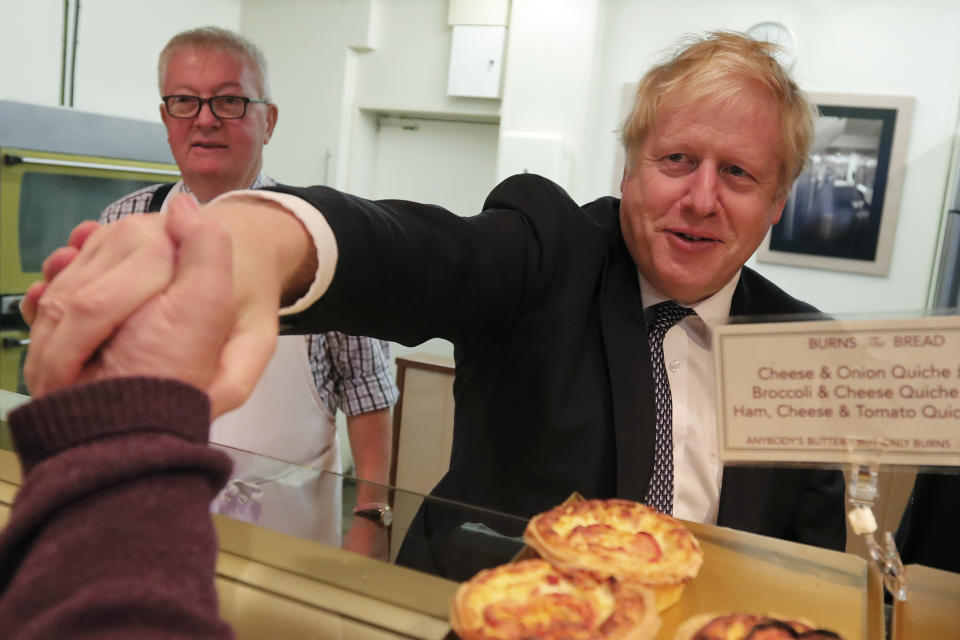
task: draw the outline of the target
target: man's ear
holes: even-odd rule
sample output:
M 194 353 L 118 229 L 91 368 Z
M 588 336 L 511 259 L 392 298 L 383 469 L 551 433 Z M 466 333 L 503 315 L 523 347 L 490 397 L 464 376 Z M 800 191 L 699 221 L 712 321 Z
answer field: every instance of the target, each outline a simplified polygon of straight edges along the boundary
M 774 203 L 775 213 L 771 220 L 771 226 L 777 224 L 781 219 L 787 198 L 787 196 L 778 201 Z
M 263 142 L 263 144 L 267 144 L 270 140 L 278 119 L 278 109 L 277 105 L 271 103 L 266 105 L 267 106 L 266 121 L 267 126 Z
M 171 144 L 170 122 L 171 118 L 167 112 L 164 104 L 162 102 L 159 106 L 161 119 L 164 125 L 167 134 L 167 138 L 168 144 Z

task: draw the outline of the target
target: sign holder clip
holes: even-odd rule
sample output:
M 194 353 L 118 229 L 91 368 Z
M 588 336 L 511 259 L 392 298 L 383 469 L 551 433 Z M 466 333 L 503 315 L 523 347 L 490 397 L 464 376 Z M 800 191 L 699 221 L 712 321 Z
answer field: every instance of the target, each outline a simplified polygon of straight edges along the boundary
M 871 561 L 882 577 L 885 587 L 897 601 L 904 602 L 909 598 L 904 568 L 892 534 L 888 530 L 883 533 L 882 544 L 877 542 L 875 535 L 878 526 L 872 509 L 879 494 L 878 483 L 879 461 L 883 450 L 872 453 L 870 462 L 856 462 L 851 464 L 848 497 L 849 510 L 847 516 L 853 531 L 864 538 Z

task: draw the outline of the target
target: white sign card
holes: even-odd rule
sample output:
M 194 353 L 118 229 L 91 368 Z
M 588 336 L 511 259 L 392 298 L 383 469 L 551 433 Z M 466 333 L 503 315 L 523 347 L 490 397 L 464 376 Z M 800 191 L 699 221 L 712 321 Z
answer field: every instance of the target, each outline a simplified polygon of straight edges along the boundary
M 844 463 L 864 460 L 860 453 L 882 451 L 881 464 L 960 466 L 960 315 L 897 320 L 801 322 L 721 326 L 714 331 L 720 453 L 727 461 Z

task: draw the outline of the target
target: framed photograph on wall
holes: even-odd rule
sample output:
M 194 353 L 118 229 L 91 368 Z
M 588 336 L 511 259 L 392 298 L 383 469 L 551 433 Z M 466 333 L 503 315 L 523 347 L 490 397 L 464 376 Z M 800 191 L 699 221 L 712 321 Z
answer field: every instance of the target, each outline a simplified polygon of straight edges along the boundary
M 897 221 L 914 100 L 910 97 L 812 93 L 808 95 L 819 111 L 808 164 L 791 190 L 779 223 L 773 227 L 757 253 L 757 261 L 884 276 L 888 274 Z

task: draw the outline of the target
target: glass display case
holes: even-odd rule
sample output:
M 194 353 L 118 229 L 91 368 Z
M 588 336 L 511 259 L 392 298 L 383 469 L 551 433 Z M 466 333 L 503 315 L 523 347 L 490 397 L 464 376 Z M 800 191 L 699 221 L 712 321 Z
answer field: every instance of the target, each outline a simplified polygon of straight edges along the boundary
M 469 574 L 484 567 L 510 562 L 524 547 L 521 537 L 525 519 L 434 498 L 399 488 L 388 488 L 395 519 L 390 531 L 389 563 L 287 534 L 256 524 L 258 509 L 247 509 L 232 516 L 213 515 L 220 541 L 216 578 L 223 617 L 233 625 L 239 638 L 271 637 L 361 639 L 414 638 L 431 640 L 454 639 L 448 623 L 449 605 L 459 581 L 396 564 L 405 557 L 402 547 L 434 549 L 441 543 L 444 556 L 457 559 L 454 567 L 438 561 L 438 572 Z M 669 639 L 680 622 L 695 614 L 720 611 L 746 611 L 804 617 L 847 638 L 865 640 L 955 637 L 960 625 L 956 602 L 960 601 L 960 575 L 916 566 L 906 567 L 911 598 L 897 609 L 887 634 L 882 580 L 870 563 L 855 554 L 835 552 L 718 527 L 688 523 L 704 550 L 704 563 L 698 576 L 687 586 L 679 602 L 663 612 L 660 638 Z M 342 494 L 342 526 L 345 532 L 352 525 L 354 497 L 361 480 L 264 459 L 277 470 L 266 482 L 286 477 L 321 475 L 338 484 Z M 6 521 L 21 476 L 15 454 L 0 450 L 0 526 Z M 411 523 L 420 509 L 447 515 L 460 523 L 442 540 L 425 540 Z M 25 397 L 4 396 L 4 414 Z M 252 502 L 274 494 L 254 491 L 248 495 Z M 254 455 L 223 448 L 232 456 Z

